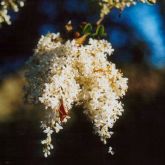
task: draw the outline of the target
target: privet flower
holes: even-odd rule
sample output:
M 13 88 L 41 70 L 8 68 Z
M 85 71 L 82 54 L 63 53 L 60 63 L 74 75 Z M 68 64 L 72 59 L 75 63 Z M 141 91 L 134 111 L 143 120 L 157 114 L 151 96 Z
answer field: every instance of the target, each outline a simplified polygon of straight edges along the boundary
M 131 7 L 129 6 L 134 5 L 138 2 L 146 3 L 150 3 L 151 4 L 156 3 L 156 0 L 100 0 L 100 3 L 99 3 L 101 7 L 101 11 L 100 16 L 102 18 L 110 12 L 112 8 L 116 8 L 122 10 L 126 7 Z
M 18 12 L 20 7 L 23 7 L 24 5 L 24 1 L 26 0 L 2 0 L 0 3 L 0 25 L 5 22 L 6 23 L 9 25 L 11 24 L 10 17 L 10 15 L 8 13 L 9 10 L 13 10 L 14 12 Z
M 52 133 L 54 132 L 58 133 L 63 128 L 62 126 L 70 117 L 69 115 L 73 105 L 83 105 L 85 114 L 93 124 L 95 132 L 99 135 L 101 140 L 105 145 L 107 141 L 113 133 L 111 129 L 118 118 L 122 115 L 123 109 L 123 105 L 120 100 L 124 96 L 127 89 L 127 78 L 124 78 L 122 73 L 116 68 L 115 64 L 107 60 L 107 56 L 111 55 L 113 51 L 110 43 L 105 40 L 99 40 L 90 38 L 86 45 L 77 44 L 76 40 L 69 40 L 65 42 L 61 40 L 60 34 L 47 34 L 46 36 L 42 36 L 39 42 L 34 54 L 28 62 L 28 69 L 26 74 L 27 82 L 26 88 L 28 101 L 34 103 L 40 103 L 44 105 L 47 113 L 46 119 L 41 122 L 41 126 L 47 138 L 41 142 L 44 146 L 43 151 L 46 158 L 50 153 L 50 151 L 53 147 L 51 137 Z M 113 154 L 112 148 L 109 148 L 109 153 Z

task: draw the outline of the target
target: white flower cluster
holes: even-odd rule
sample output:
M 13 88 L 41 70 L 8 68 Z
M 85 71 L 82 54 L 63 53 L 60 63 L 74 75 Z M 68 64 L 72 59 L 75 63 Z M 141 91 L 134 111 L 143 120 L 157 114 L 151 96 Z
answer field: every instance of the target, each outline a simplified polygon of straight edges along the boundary
M 61 40 L 60 34 L 47 34 L 46 36 L 42 36 L 39 42 L 35 53 L 28 62 L 28 68 L 26 76 L 27 78 L 27 85 L 26 89 L 27 93 L 27 98 L 29 102 L 42 103 L 46 109 L 47 115 L 47 119 L 43 121 L 41 126 L 47 135 L 46 139 L 42 141 L 44 148 L 44 154 L 46 158 L 50 153 L 50 151 L 53 147 L 51 143 L 51 135 L 54 130 L 57 134 L 63 128 L 62 123 L 67 121 L 69 117 L 69 112 L 73 106 L 73 104 L 80 104 L 84 106 L 84 112 L 91 121 L 93 123 L 95 132 L 99 135 L 102 141 L 106 144 L 107 139 L 111 137 L 112 133 L 110 130 L 123 111 L 123 106 L 120 100 L 125 94 L 127 87 L 127 78 L 123 78 L 122 73 L 116 69 L 115 64 L 108 62 L 107 57 L 111 55 L 113 51 L 110 43 L 105 40 L 90 39 L 87 45 L 80 45 L 76 44 L 76 40 L 69 40 L 65 42 Z M 108 153 L 113 153 L 112 149 L 110 148 Z
M 10 18 L 10 14 L 9 16 L 8 12 L 10 9 L 14 11 L 14 12 L 18 12 L 20 7 L 23 7 L 24 5 L 24 0 L 2 0 L 0 3 L 0 24 L 2 24 L 4 22 L 8 24 L 9 26 L 11 23 Z
M 111 10 L 113 8 L 121 9 L 122 10 L 126 7 L 131 7 L 129 6 L 134 5 L 138 2 L 147 3 L 156 3 L 156 0 L 100 0 L 101 11 L 100 16 L 101 18 L 108 14 Z

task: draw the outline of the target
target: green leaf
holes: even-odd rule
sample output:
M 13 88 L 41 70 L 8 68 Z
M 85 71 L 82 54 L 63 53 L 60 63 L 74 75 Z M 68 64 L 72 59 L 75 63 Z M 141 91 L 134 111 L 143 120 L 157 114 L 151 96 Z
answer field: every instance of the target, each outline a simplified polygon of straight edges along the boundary
M 107 35 L 105 32 L 105 29 L 103 25 L 99 25 L 96 30 L 95 36 L 96 35 L 100 37 L 103 37 Z
M 88 23 L 84 26 L 83 30 L 83 34 L 91 34 L 92 32 L 92 25 L 89 23 Z

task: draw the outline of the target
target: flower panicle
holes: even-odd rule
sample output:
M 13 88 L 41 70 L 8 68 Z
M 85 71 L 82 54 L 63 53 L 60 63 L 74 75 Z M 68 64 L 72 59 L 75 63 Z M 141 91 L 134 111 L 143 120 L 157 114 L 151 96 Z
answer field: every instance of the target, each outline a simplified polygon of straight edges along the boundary
M 109 42 L 103 39 L 95 39 L 89 38 L 86 45 L 76 43 L 76 40 L 69 40 L 61 42 L 61 38 L 60 34 L 49 33 L 46 36 L 42 36 L 38 43 L 35 53 L 28 62 L 26 75 L 27 83 L 26 90 L 28 102 L 39 103 L 44 105 L 47 116 L 41 125 L 43 132 L 47 135 L 45 140 L 41 141 L 44 147 L 43 151 L 46 158 L 52 149 L 52 141 L 51 136 L 53 132 L 59 133 L 58 132 L 63 129 L 63 125 L 70 118 L 69 114 L 74 105 L 83 105 L 84 113 L 92 123 L 96 134 L 100 136 L 101 141 L 106 144 L 108 139 L 112 136 L 113 133 L 111 129 L 117 120 L 123 113 L 123 105 L 120 100 L 125 94 L 127 90 L 127 78 L 123 77 L 123 74 L 116 68 L 115 64 L 107 60 L 107 56 L 111 56 L 114 50 Z M 112 153 L 111 149 L 109 152 Z

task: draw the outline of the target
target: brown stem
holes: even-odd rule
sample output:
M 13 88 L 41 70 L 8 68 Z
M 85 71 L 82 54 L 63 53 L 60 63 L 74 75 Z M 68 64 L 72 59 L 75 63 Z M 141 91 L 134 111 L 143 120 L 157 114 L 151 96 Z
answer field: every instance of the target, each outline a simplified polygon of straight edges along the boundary
M 101 24 L 101 23 L 104 19 L 104 17 L 100 17 L 98 21 L 96 23 L 97 26 Z

